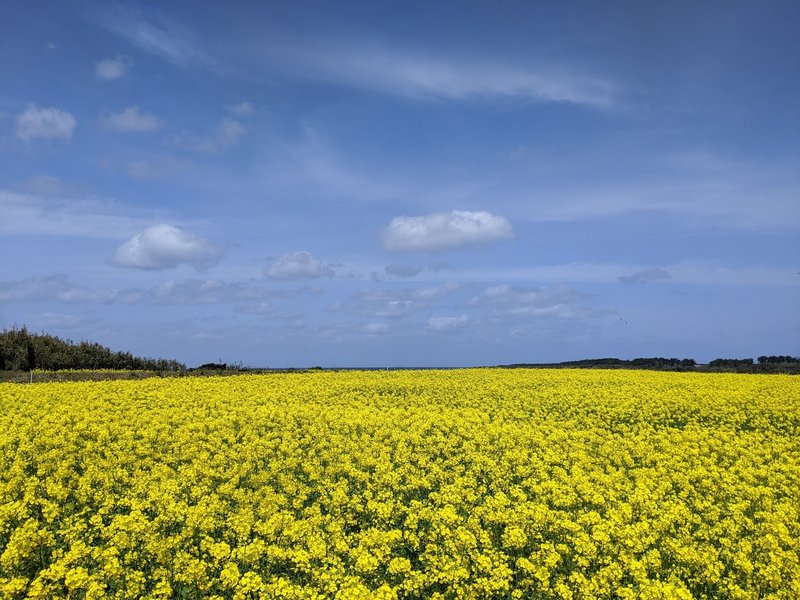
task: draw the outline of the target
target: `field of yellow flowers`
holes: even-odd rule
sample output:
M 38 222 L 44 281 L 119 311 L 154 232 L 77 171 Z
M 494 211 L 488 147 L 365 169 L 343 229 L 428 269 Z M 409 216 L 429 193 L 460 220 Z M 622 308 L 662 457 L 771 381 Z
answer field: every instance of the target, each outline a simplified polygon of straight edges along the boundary
M 631 371 L 474 369 L 453 371 L 316 373 L 44 384 L 0 384 L 0 598 L 631 598 L 800 598 L 800 378 L 791 376 L 639 372 Z

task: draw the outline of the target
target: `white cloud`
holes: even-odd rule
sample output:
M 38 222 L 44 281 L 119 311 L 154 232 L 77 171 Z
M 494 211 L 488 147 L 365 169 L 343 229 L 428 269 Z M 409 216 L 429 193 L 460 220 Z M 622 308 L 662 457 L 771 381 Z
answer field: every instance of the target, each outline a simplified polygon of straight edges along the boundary
M 308 290 L 303 289 L 287 290 L 270 290 L 252 281 L 228 282 L 210 279 L 186 279 L 182 281 L 170 280 L 150 288 L 136 288 L 124 290 L 118 294 L 117 301 L 127 303 L 170 304 L 221 304 L 239 302 L 260 303 L 267 298 L 295 296 Z
M 174 142 L 179 146 L 185 149 L 213 154 L 219 152 L 236 144 L 246 134 L 246 128 L 238 121 L 229 117 L 224 117 L 213 131 L 207 135 L 200 135 L 182 134 L 174 138 Z
M 461 315 L 459 316 L 432 317 L 427 320 L 427 328 L 432 331 L 439 332 L 444 332 L 453 331 L 466 328 L 473 323 L 467 315 Z
M 279 150 L 285 155 L 281 165 L 272 158 L 263 167 L 270 183 L 278 181 L 296 190 L 299 185 L 305 190 L 312 186 L 327 196 L 340 196 L 349 200 L 356 199 L 369 201 L 384 200 L 395 200 L 407 195 L 404 189 L 390 182 L 382 181 L 371 172 L 367 173 L 343 163 L 338 152 L 310 127 L 305 127 L 303 137 L 299 143 L 282 146 Z
M 672 279 L 671 275 L 667 270 L 656 268 L 651 268 L 637 271 L 631 274 L 619 277 L 618 280 L 623 283 L 650 283 Z
M 389 299 L 381 300 L 377 298 L 369 298 L 368 296 L 361 299 L 362 304 L 358 311 L 375 318 L 385 318 L 396 319 L 406 317 L 416 308 L 415 304 L 412 300 L 404 299 Z
M 308 251 L 298 251 L 281 256 L 276 259 L 270 264 L 264 268 L 264 275 L 269 278 L 286 280 L 316 278 L 333 276 L 334 272 L 331 265 L 325 265 L 317 259 Z
M 40 175 L 31 177 L 24 181 L 21 187 L 34 193 L 39 194 L 53 196 L 64 194 L 70 190 L 70 187 L 62 182 L 58 177 L 47 175 Z
M 563 285 L 551 287 L 528 287 L 512 285 L 499 285 L 487 288 L 480 294 L 471 299 L 470 305 L 488 310 L 494 317 L 515 319 L 530 318 L 580 319 L 590 317 L 607 315 L 610 311 L 603 309 L 594 309 L 589 306 L 590 296 L 569 286 Z
M 101 25 L 124 38 L 141 49 L 166 60 L 179 67 L 205 66 L 214 69 L 218 68 L 216 62 L 201 49 L 201 43 L 190 29 L 156 9 L 145 10 L 114 3 L 100 18 Z
M 208 279 L 169 280 L 148 288 L 138 288 L 118 289 L 101 287 L 97 288 L 74 283 L 64 274 L 36 276 L 14 281 L 0 281 L 0 302 L 42 302 L 53 301 L 63 303 L 101 303 L 167 305 L 201 305 L 243 303 L 236 311 L 245 314 L 268 314 L 275 311 L 266 300 L 291 298 L 304 294 L 318 294 L 317 288 L 305 286 L 288 289 L 269 288 L 254 281 L 234 281 L 230 282 Z
M 238 117 L 244 117 L 252 115 L 255 111 L 255 107 L 252 103 L 245 101 L 239 103 L 226 106 L 226 110 L 232 114 Z
M 190 265 L 199 270 L 211 267 L 218 263 L 224 253 L 221 247 L 202 237 L 167 224 L 160 224 L 146 228 L 142 233 L 137 234 L 118 248 L 110 263 L 116 266 L 143 269 L 163 269 L 172 268 L 182 264 Z
M 105 127 L 110 130 L 120 132 L 152 132 L 161 129 L 164 125 L 164 121 L 155 115 L 143 112 L 137 104 L 124 109 L 121 113 L 107 113 L 102 116 L 101 119 Z
M 417 275 L 422 271 L 422 267 L 400 264 L 390 264 L 385 267 L 385 273 L 391 276 L 405 278 L 413 277 Z
M 70 113 L 54 107 L 41 107 L 31 104 L 17 118 L 17 136 L 24 141 L 29 141 L 36 138 L 49 139 L 71 139 L 77 124 L 75 117 Z
M 689 153 L 678 158 L 655 159 L 652 170 L 662 172 L 659 176 L 639 178 L 628 176 L 624 180 L 570 184 L 561 180 L 555 185 L 538 186 L 532 179 L 519 190 L 519 184 L 514 184 L 514 189 L 500 186 L 493 191 L 514 206 L 515 219 L 539 222 L 564 221 L 586 221 L 612 218 L 620 215 L 661 213 L 678 216 L 689 225 L 741 230 L 798 228 L 800 224 L 800 188 L 798 184 L 796 164 L 789 160 L 774 160 L 767 162 L 730 161 L 711 155 Z M 532 193 L 540 198 L 547 198 L 547 202 L 531 202 Z
M 108 289 L 95 289 L 74 284 L 63 274 L 47 276 L 36 276 L 17 281 L 0 282 L 0 301 L 13 302 L 29 302 L 53 300 L 68 303 L 79 303 L 83 302 L 100 303 L 112 301 L 116 295 L 116 291 Z
M 158 170 L 150 163 L 146 161 L 129 161 L 124 166 L 125 172 L 132 177 L 139 179 L 147 179 L 155 177 L 158 175 Z
M 46 329 L 50 331 L 64 329 L 71 329 L 81 327 L 85 327 L 90 320 L 90 318 L 86 316 L 46 312 L 41 314 L 33 316 L 28 324 L 33 329 Z
M 433 300 L 447 296 L 453 293 L 459 289 L 459 285 L 452 282 L 447 282 L 437 286 L 416 289 L 411 292 L 411 298 L 415 300 Z
M 386 318 L 395 319 L 407 317 L 413 312 L 431 308 L 433 302 L 456 292 L 459 288 L 458 284 L 448 283 L 442 285 L 424 288 L 398 289 L 370 289 L 362 291 L 354 296 L 353 301 L 347 308 L 357 313 L 367 315 L 372 318 Z
M 362 332 L 371 335 L 377 335 L 385 333 L 388 331 L 389 327 L 386 323 L 375 322 L 373 323 L 367 323 L 361 326 L 360 328 Z
M 269 41 L 265 52 L 277 66 L 290 65 L 293 76 L 423 100 L 450 99 L 460 100 L 471 99 L 516 98 L 536 102 L 562 102 L 606 108 L 614 105 L 618 93 L 614 84 L 600 77 L 571 73 L 555 66 L 544 67 L 537 71 L 489 60 L 471 60 L 456 61 L 434 56 L 391 50 L 377 46 L 360 46 L 338 43 L 324 47 L 310 43 L 302 45 L 289 44 L 279 47 Z
M 0 236 L 59 236 L 97 238 L 117 238 L 128 235 L 152 222 L 152 215 L 147 216 L 137 215 L 135 209 L 110 202 L 105 202 L 89 197 L 44 197 L 33 194 L 21 194 L 0 189 L 0 213 L 3 217 L 0 221 Z M 58 183 L 54 181 L 45 181 L 52 193 Z
M 112 59 L 103 59 L 95 63 L 95 75 L 98 80 L 110 81 L 122 78 L 126 73 L 128 68 L 133 62 L 126 56 L 119 56 Z
M 217 129 L 215 139 L 217 146 L 227 146 L 235 144 L 245 133 L 245 129 L 243 125 L 237 121 L 233 119 L 225 117 L 221 121 Z
M 254 315 L 267 316 L 276 314 L 276 307 L 269 303 L 265 302 L 260 302 L 240 306 L 235 309 L 237 313 L 249 315 Z
M 136 179 L 150 179 L 166 177 L 175 174 L 186 174 L 192 171 L 196 171 L 196 165 L 190 160 L 183 158 L 177 158 L 169 154 L 158 154 L 148 153 L 148 160 L 133 160 L 125 162 L 119 165 L 122 170 L 128 175 Z M 109 160 L 108 168 L 112 166 Z
M 459 210 L 454 210 L 448 213 L 437 213 L 414 217 L 402 216 L 393 218 L 386 229 L 382 232 L 381 240 L 386 251 L 401 252 L 432 252 L 456 248 L 469 245 L 480 244 L 515 237 L 510 222 L 505 217 L 493 215 L 484 211 L 475 212 Z

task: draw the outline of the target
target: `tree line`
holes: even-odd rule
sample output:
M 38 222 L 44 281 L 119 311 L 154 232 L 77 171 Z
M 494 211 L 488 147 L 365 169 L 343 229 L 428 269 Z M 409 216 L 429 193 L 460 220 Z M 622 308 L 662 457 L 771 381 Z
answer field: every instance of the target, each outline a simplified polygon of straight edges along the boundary
M 612 369 L 616 368 L 681 371 L 727 371 L 761 373 L 800 373 L 800 358 L 782 355 L 770 356 L 758 356 L 757 362 L 752 358 L 718 358 L 710 361 L 707 365 L 699 364 L 693 359 L 689 358 L 678 359 L 661 357 L 635 358 L 630 360 L 615 358 L 602 358 L 560 362 L 556 363 L 519 363 L 503 366 L 513 368 L 597 368 Z
M 0 370 L 19 371 L 35 370 L 102 369 L 155 371 L 181 371 L 186 369 L 186 365 L 177 361 L 159 358 L 144 358 L 135 356 L 128 352 L 118 352 L 96 343 L 85 341 L 77 343 L 46 334 L 30 333 L 25 326 L 21 328 L 4 329 L 0 337 Z
M 186 365 L 175 360 L 136 357 L 129 352 L 114 351 L 97 343 L 84 341 L 78 343 L 42 333 L 30 333 L 25 326 L 20 328 L 4 329 L 0 335 L 0 370 L 7 371 L 94 369 L 107 369 L 141 371 L 176 372 L 186 371 Z M 549 367 L 574 368 L 623 368 L 669 370 L 701 370 L 755 372 L 781 372 L 800 373 L 800 358 L 784 355 L 762 355 L 757 358 L 757 362 L 752 358 L 718 358 L 705 365 L 698 365 L 694 359 L 656 357 L 627 360 L 616 358 L 603 358 L 551 363 L 520 363 L 503 366 L 521 368 Z M 240 365 L 209 363 L 191 371 L 225 372 L 242 370 Z

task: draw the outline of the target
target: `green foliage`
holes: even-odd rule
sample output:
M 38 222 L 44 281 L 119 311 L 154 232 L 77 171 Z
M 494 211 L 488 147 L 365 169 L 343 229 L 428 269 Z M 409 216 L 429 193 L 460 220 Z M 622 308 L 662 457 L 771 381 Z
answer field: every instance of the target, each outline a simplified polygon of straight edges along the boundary
M 709 362 L 709 367 L 746 367 L 751 366 L 755 363 L 752 358 L 737 359 L 731 358 L 719 358 Z
M 758 356 L 758 363 L 762 365 L 765 364 L 793 364 L 800 363 L 800 358 L 789 356 L 777 355 L 779 356 Z
M 615 358 L 586 359 L 574 361 L 566 361 L 558 363 L 532 364 L 520 364 L 508 365 L 512 367 L 552 367 L 575 368 L 630 368 L 641 369 L 674 370 L 694 369 L 697 365 L 694 359 L 686 358 L 682 359 L 674 358 L 654 357 L 652 358 L 637 358 L 630 360 Z
M 134 356 L 128 352 L 116 352 L 97 343 L 82 341 L 76 344 L 47 334 L 31 334 L 25 326 L 3 331 L 0 335 L 0 370 L 17 370 L 112 369 L 166 371 L 178 371 L 187 368 L 179 361 L 157 358 L 143 358 Z

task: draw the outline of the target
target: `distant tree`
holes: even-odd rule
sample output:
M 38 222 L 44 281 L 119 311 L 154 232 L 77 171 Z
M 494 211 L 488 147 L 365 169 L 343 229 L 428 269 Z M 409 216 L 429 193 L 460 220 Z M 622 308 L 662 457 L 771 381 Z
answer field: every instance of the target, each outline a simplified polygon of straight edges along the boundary
M 41 369 L 48 370 L 71 369 L 116 369 L 139 370 L 183 370 L 187 368 L 182 363 L 172 360 L 135 357 L 128 352 L 115 352 L 95 342 L 83 341 L 77 344 L 46 334 L 32 334 L 24 327 L 5 330 L 0 334 L 0 370 L 20 370 Z
M 228 365 L 224 363 L 216 363 L 210 362 L 212 363 L 206 363 L 201 365 L 196 369 L 201 370 L 208 370 L 223 371 L 227 369 Z
M 731 368 L 752 366 L 754 364 L 754 360 L 751 358 L 739 359 L 719 358 L 713 360 L 709 362 L 709 367 L 733 367 Z
M 800 358 L 790 356 L 778 355 L 776 356 L 758 356 L 758 364 L 792 364 L 800 362 Z

